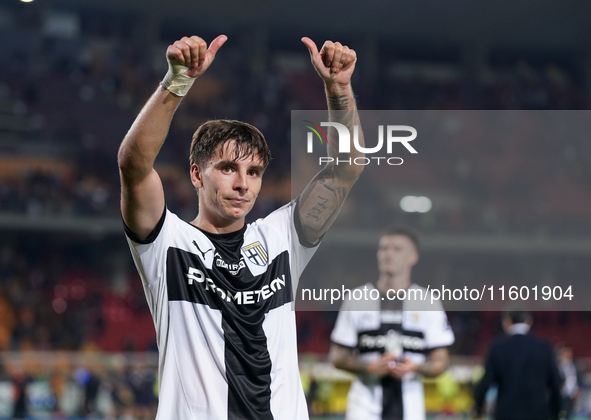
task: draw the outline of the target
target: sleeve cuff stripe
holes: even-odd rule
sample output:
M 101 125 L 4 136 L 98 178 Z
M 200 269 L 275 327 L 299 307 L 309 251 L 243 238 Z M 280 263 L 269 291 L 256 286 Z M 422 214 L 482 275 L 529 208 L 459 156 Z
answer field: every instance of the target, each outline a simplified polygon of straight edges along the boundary
M 163 212 L 163 213 L 160 219 L 155 227 L 145 239 L 141 239 L 134 233 L 128 227 L 123 220 L 124 229 L 126 234 L 128 238 L 134 242 L 141 244 L 149 244 L 155 241 L 159 234 L 162 229 L 165 220 L 166 212 L 166 205 Z

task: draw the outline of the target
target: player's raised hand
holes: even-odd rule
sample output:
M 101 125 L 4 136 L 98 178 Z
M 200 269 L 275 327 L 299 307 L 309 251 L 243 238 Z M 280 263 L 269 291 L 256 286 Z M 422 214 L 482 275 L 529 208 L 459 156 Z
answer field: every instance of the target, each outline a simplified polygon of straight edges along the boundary
M 212 41 L 208 48 L 206 42 L 201 38 L 196 36 L 186 37 L 178 40 L 168 47 L 166 54 L 167 59 L 172 66 L 180 65 L 186 68 L 184 75 L 195 78 L 203 74 L 212 63 L 219 48 L 227 41 L 227 35 L 220 35 Z
M 196 36 L 188 37 L 184 37 L 170 45 L 167 50 L 166 55 L 169 65 L 169 70 L 161 83 L 163 87 L 173 94 L 181 97 L 187 94 L 196 78 L 204 73 L 213 61 L 218 50 L 225 43 L 228 38 L 224 35 L 220 35 L 212 41 L 208 48 L 206 42 L 202 39 Z
M 320 77 L 327 83 L 333 82 L 344 85 L 349 83 L 355 67 L 355 63 L 357 59 L 355 51 L 345 46 L 338 42 L 326 41 L 319 53 L 315 43 L 309 37 L 303 37 L 302 41 L 308 49 L 311 57 L 311 61 Z

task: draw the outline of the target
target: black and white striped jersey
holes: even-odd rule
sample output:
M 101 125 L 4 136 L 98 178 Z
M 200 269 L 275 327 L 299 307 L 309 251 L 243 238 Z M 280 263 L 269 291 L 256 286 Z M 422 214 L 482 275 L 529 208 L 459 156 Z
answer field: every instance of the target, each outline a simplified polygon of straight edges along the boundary
M 359 302 L 352 300 L 344 300 L 330 339 L 335 343 L 356 350 L 360 359 L 368 363 L 378 360 L 384 352 L 389 352 L 400 358 L 405 357 L 417 364 L 424 363 L 429 352 L 437 348 L 450 346 L 454 341 L 454 335 L 440 301 L 436 300 L 430 310 L 414 310 L 412 301 L 406 300 L 398 303 L 398 308 L 394 308 L 391 301 L 378 299 Z M 417 375 L 411 372 L 406 375 L 400 380 L 387 376 L 382 378 L 368 374 L 358 374 L 351 386 L 348 396 L 346 420 L 425 420 L 424 388 Z M 375 290 L 375 284 L 368 283 L 356 289 Z M 425 288 L 412 283 L 409 289 L 421 289 L 425 292 Z M 365 310 L 355 310 L 361 306 Z
M 317 248 L 299 239 L 299 218 L 294 216 L 296 205 L 294 201 L 233 233 L 221 234 L 208 233 L 180 219 L 166 209 L 154 233 L 142 242 L 126 228 L 128 242 L 142 281 L 155 326 L 159 351 L 159 403 L 157 419 L 242 420 L 294 420 L 309 419 L 298 367 L 295 314 L 291 306 L 300 275 Z

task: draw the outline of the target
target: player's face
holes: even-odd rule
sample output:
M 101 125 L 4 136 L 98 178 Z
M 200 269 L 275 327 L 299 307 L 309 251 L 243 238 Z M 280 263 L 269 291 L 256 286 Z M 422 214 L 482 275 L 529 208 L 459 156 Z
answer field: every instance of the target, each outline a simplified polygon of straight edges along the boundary
M 400 274 L 409 270 L 418 262 L 418 254 L 411 239 L 404 235 L 385 235 L 380 238 L 377 255 L 378 266 L 380 273 L 392 275 Z
M 215 226 L 222 226 L 234 221 L 243 219 L 253 207 L 261 188 L 264 169 L 259 156 L 249 156 L 239 160 L 233 160 L 235 143 L 233 140 L 226 143 L 223 148 L 219 145 L 214 155 L 207 164 L 203 171 L 195 164 L 191 169 L 191 176 L 194 186 L 199 190 L 199 212 L 204 216 Z

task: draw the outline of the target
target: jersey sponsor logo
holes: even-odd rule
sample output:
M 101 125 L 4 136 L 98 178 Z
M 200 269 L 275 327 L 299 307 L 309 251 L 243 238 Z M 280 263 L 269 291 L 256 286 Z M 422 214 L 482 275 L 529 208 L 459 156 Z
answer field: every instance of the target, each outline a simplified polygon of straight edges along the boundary
M 391 329 L 384 334 L 378 331 L 361 333 L 359 337 L 358 345 L 360 352 L 381 351 L 388 351 L 397 354 L 401 354 L 403 350 L 420 352 L 428 349 L 427 344 L 425 339 L 417 334 L 406 331 L 398 331 Z
M 186 275 L 187 279 L 189 285 L 200 284 L 204 285 L 205 290 L 218 295 L 223 300 L 227 302 L 233 302 L 239 305 L 244 305 L 255 304 L 268 299 L 286 286 L 285 274 L 278 277 L 271 281 L 269 285 L 264 285 L 261 289 L 257 290 L 231 292 L 217 286 L 211 278 L 206 277 L 203 271 L 190 266 L 189 271 Z
M 261 243 L 258 241 L 241 248 L 244 253 L 252 263 L 259 266 L 263 266 L 267 265 L 268 261 L 268 254 L 266 250 Z
M 265 266 L 265 272 L 255 276 L 251 274 L 248 268 L 241 270 L 239 276 L 233 276 L 225 270 L 215 267 L 209 268 L 205 267 L 200 255 L 191 253 L 181 249 L 170 247 L 167 253 L 167 270 L 166 268 L 168 301 L 183 301 L 206 305 L 215 310 L 236 311 L 235 315 L 239 317 L 248 314 L 264 314 L 293 300 L 291 277 L 289 266 L 289 255 L 287 251 L 282 252 Z
M 235 276 L 239 273 L 241 269 L 247 267 L 244 260 L 242 257 L 238 263 L 226 263 L 222 258 L 220 254 L 216 252 L 215 255 L 215 266 L 226 269 L 230 274 Z

